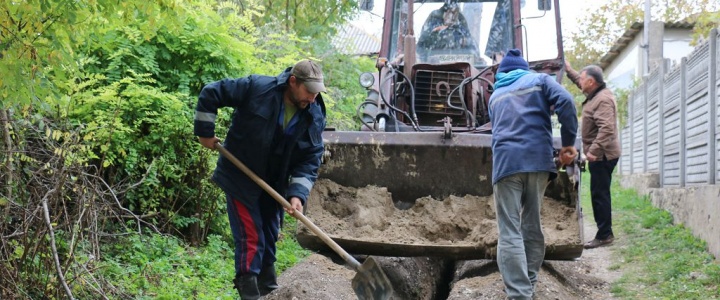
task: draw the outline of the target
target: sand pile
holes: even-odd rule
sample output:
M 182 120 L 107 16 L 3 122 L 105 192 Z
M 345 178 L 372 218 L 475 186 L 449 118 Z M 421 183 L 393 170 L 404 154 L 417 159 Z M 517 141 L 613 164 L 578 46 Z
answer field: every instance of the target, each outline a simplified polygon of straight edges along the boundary
M 402 210 L 394 206 L 391 193 L 384 187 L 370 186 L 358 188 L 342 186 L 326 179 L 320 179 L 315 184 L 305 211 L 307 216 L 324 231 L 334 238 L 359 239 L 366 241 L 415 244 L 450 245 L 479 245 L 489 249 L 497 244 L 497 233 L 494 201 L 492 196 L 484 197 L 469 195 L 461 196 L 450 196 L 444 199 L 436 199 L 425 197 L 417 199 L 415 205 L 408 209 Z M 542 206 L 542 223 L 547 245 L 579 244 L 579 229 L 575 208 L 567 206 L 559 201 L 545 197 Z

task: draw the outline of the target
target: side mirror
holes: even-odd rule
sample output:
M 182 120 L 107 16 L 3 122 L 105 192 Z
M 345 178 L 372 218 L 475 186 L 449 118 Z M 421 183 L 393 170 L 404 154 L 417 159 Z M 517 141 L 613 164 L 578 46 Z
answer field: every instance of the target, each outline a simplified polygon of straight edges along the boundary
M 360 3 L 360 9 L 364 11 L 372 11 L 374 7 L 374 0 L 361 0 Z
M 547 11 L 552 10 L 552 1 L 550 0 L 538 0 L 538 10 L 543 11 Z

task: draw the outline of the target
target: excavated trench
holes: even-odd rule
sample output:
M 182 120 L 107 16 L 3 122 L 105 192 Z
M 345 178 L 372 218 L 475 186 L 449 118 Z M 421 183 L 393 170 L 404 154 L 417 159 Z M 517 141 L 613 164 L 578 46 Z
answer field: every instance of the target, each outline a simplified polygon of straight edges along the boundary
M 305 212 L 312 221 L 350 253 L 364 253 L 356 256 L 361 263 L 367 255 L 372 255 L 388 277 L 394 288 L 393 299 L 504 299 L 503 284 L 494 258 L 497 242 L 497 234 L 493 196 L 451 196 L 444 199 L 425 197 L 416 200 L 414 206 L 401 210 L 385 187 L 372 186 L 356 188 L 339 185 L 327 179 L 320 179 L 316 184 Z M 350 282 L 356 273 L 347 267 L 344 261 L 326 247 L 305 226 L 299 225 L 297 237 L 302 246 L 319 252 L 287 271 L 280 277 L 282 288 L 270 295 L 266 299 L 355 299 Z M 569 249 L 575 251 L 581 240 L 576 209 L 565 203 L 545 197 L 542 208 L 542 218 L 548 252 L 559 251 L 560 256 Z M 537 292 L 538 299 L 574 299 L 581 292 L 561 276 L 569 271 L 557 271 L 550 261 L 542 266 L 540 286 L 549 288 Z M 578 253 L 571 253 L 568 257 L 578 257 Z M 549 298 L 541 297 L 544 292 Z
M 484 300 L 507 299 L 503 283 L 495 260 L 478 260 L 458 261 L 429 257 L 382 257 L 374 256 L 393 286 L 391 299 L 448 300 Z M 312 300 L 358 299 L 351 287 L 351 280 L 356 274 L 334 253 L 322 252 L 310 256 L 297 265 L 285 271 L 279 278 L 280 288 L 264 298 L 271 300 L 284 300 L 288 299 Z M 610 288 L 608 283 L 592 276 L 587 266 L 577 261 L 546 261 L 541 269 L 534 297 L 535 300 L 578 299 L 604 299 L 598 291 Z M 363 257 L 357 257 L 362 261 Z

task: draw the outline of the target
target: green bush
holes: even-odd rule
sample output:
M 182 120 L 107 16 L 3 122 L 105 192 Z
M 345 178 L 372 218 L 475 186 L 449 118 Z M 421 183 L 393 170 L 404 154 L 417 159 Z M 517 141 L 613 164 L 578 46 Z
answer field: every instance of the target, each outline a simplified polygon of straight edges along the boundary
M 344 129 L 354 128 L 355 106 L 365 98 L 365 91 L 356 82 L 361 71 L 373 71 L 372 59 L 347 57 L 331 53 L 327 39 L 319 36 L 310 42 L 275 24 L 257 24 L 258 1 L 250 1 L 241 9 L 237 1 L 100 1 L 63 3 L 30 1 L 24 5 L 0 5 L 7 18 L 2 18 L 1 24 L 26 24 L 21 26 L 4 26 L 1 31 L 12 37 L 0 55 L 0 67 L 8 76 L 0 78 L 0 109 L 10 117 L 0 120 L 9 140 L 3 141 L 1 182 L 10 184 L 1 188 L 0 205 L 6 213 L 0 227 L 0 236 L 13 236 L 0 242 L 0 261 L 8 262 L 0 270 L 0 298 L 60 298 L 68 295 L 62 288 L 49 240 L 49 231 L 54 230 L 61 268 L 70 290 L 78 298 L 96 298 L 103 293 L 120 298 L 181 298 L 234 297 L 228 280 L 232 275 L 232 240 L 225 210 L 225 197 L 209 179 L 218 155 L 199 146 L 192 130 L 197 95 L 204 84 L 221 79 L 257 74 L 276 75 L 301 58 L 312 57 L 321 61 L 327 74 L 328 126 Z M 292 231 L 283 231 L 277 268 L 284 270 L 308 254 L 295 243 Z M 218 137 L 225 137 L 231 110 L 220 111 L 216 132 Z M 45 226 L 41 202 L 48 203 L 52 227 Z M 157 228 L 180 238 L 149 233 Z M 205 247 L 189 248 L 184 240 Z
M 237 294 L 232 285 L 234 274 L 234 247 L 220 235 L 209 235 L 205 246 L 197 248 L 188 246 L 182 241 L 172 236 L 155 234 L 145 235 L 132 234 L 103 246 L 104 260 L 97 266 L 104 279 L 112 283 L 117 288 L 116 295 L 126 298 L 141 299 L 235 299 Z M 309 254 L 309 251 L 302 249 L 294 238 L 296 223 L 295 219 L 286 214 L 280 239 L 278 243 L 276 269 L 281 273 Z
M 237 296 L 231 282 L 234 273 L 233 250 L 218 235 L 210 235 L 206 246 L 199 248 L 188 247 L 175 237 L 155 234 L 151 235 L 132 235 L 105 246 L 102 251 L 107 254 L 105 259 L 99 266 L 104 278 L 117 287 L 116 296 L 137 299 L 206 299 L 210 298 L 233 299 Z

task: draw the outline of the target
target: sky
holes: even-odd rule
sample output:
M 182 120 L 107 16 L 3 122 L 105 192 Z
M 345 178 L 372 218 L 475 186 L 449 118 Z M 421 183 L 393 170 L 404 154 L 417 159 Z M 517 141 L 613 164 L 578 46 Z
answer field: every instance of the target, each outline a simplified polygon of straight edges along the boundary
M 560 0 L 561 18 L 561 23 L 563 30 L 563 36 L 567 37 L 571 32 L 575 32 L 576 28 L 577 20 L 589 17 L 590 12 L 598 8 L 604 3 L 608 2 L 608 0 L 580 1 L 576 0 Z M 358 17 L 353 22 L 370 33 L 376 35 L 379 39 L 382 28 L 382 17 L 386 0 L 375 0 L 373 13 L 362 11 Z M 534 0 L 525 0 L 529 2 Z

